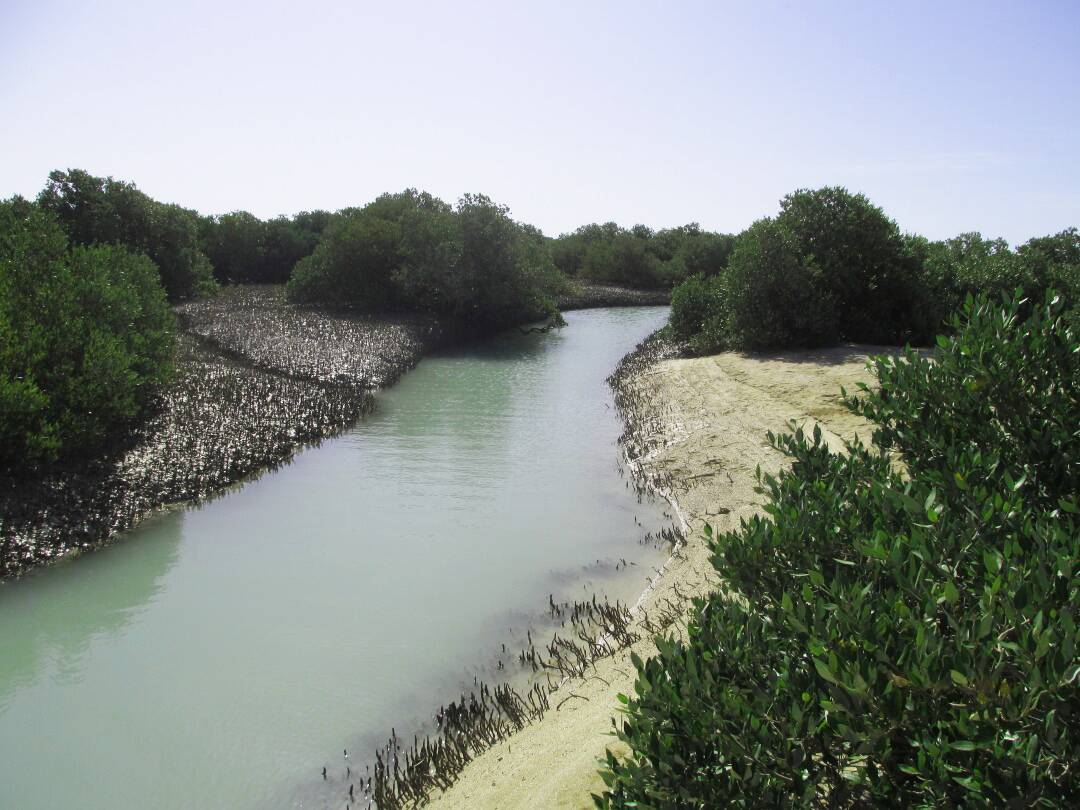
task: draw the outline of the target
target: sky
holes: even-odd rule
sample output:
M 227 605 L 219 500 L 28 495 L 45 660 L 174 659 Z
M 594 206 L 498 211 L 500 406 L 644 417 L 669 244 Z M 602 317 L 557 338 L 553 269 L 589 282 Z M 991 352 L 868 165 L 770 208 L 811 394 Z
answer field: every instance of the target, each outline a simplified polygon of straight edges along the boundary
M 0 197 L 37 195 L 52 169 L 73 167 L 134 182 L 151 196 L 213 214 L 245 209 L 261 217 L 364 204 L 383 192 L 418 187 L 452 202 L 467 191 L 484 193 L 552 236 L 598 220 L 662 228 L 694 221 L 711 230 L 734 232 L 777 212 L 780 198 L 795 189 L 837 184 L 865 194 L 906 230 L 938 239 L 973 230 L 1017 243 L 1080 223 L 1080 2 L 650 2 L 436 3 L 344 1 L 143 2 L 0 0 Z

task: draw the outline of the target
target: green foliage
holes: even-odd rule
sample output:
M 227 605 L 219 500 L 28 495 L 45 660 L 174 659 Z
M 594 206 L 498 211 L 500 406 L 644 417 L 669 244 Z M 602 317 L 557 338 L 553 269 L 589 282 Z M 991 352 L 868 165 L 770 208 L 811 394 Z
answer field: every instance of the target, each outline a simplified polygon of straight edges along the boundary
M 882 384 L 881 392 L 850 401 L 855 410 L 878 425 L 874 443 L 902 454 L 913 474 L 931 470 L 943 475 L 953 466 L 953 453 L 992 448 L 998 464 L 1022 479 L 1026 499 L 1036 498 L 1043 508 L 1055 508 L 1057 493 L 1080 492 L 1080 422 L 1072 418 L 1080 414 L 1080 358 L 1061 297 L 1049 292 L 1045 301 L 1021 317 L 1029 302 L 1019 296 L 1003 296 L 1004 306 L 968 298 L 961 317 L 955 315 L 950 324 L 959 334 L 958 339 L 940 338 L 933 361 L 908 353 L 903 361 L 882 358 L 876 361 L 876 373 Z
M 921 261 L 926 284 L 934 292 L 928 304 L 939 321 L 957 309 L 969 295 L 985 295 L 994 299 L 1021 287 L 1039 300 L 1048 289 L 1055 289 L 1061 294 L 1067 307 L 1075 308 L 1080 301 L 1080 235 L 1074 227 L 1055 235 L 1031 239 L 1014 252 L 1003 239 L 987 239 L 976 233 L 967 233 L 945 241 L 928 243 L 921 246 Z
M 818 296 L 833 301 L 836 321 L 831 331 L 851 341 L 897 345 L 908 339 L 916 298 L 913 294 L 914 268 L 906 262 L 904 244 L 897 225 L 863 195 L 852 194 L 842 187 L 827 187 L 815 190 L 799 190 L 783 198 L 776 225 L 788 234 L 801 260 L 818 268 Z
M 287 281 L 296 263 L 312 253 L 322 232 L 329 223 L 331 215 L 326 211 L 302 212 L 291 219 L 283 216 L 264 221 L 247 212 L 239 211 L 220 216 L 203 218 L 201 225 L 201 244 L 213 267 L 215 276 L 220 282 L 239 283 L 283 283 Z
M 720 310 L 723 345 L 741 349 L 763 349 L 779 347 L 808 347 L 826 345 L 838 339 L 838 307 L 833 294 L 823 280 L 824 271 L 813 256 L 805 253 L 800 239 L 778 220 L 765 219 L 757 222 L 739 237 L 727 271 L 722 280 L 723 292 Z
M 511 220 L 508 209 L 481 195 L 465 195 L 455 209 L 428 194 L 409 190 L 396 195 L 385 194 L 366 207 L 342 212 L 329 224 L 313 254 L 297 264 L 288 287 L 289 297 L 296 302 L 347 305 L 373 311 L 390 309 L 425 311 L 445 315 L 478 332 L 492 331 L 522 321 L 554 314 L 553 296 L 562 284 L 540 232 Z
M 413 239 L 420 239 L 425 227 L 442 215 L 450 215 L 450 206 L 428 194 L 410 189 L 397 194 L 384 194 L 363 208 L 345 210 L 332 217 L 312 254 L 298 263 L 293 272 L 288 288 L 289 298 L 300 303 L 320 303 L 353 306 L 372 312 L 402 306 L 405 297 L 393 278 L 405 262 L 406 246 L 403 242 L 407 230 Z
M 921 264 L 926 282 L 933 292 L 930 303 L 940 320 L 957 310 L 968 295 L 984 294 L 993 299 L 1024 285 L 1024 273 L 1016 255 L 1003 239 L 986 239 L 977 233 L 966 233 L 947 240 L 927 243 L 922 248 Z
M 610 242 L 595 243 L 586 253 L 581 273 L 582 278 L 594 281 L 608 281 L 636 288 L 647 288 L 661 286 L 661 270 L 659 261 L 649 252 L 646 238 L 630 233 L 621 233 Z
M 862 195 L 853 195 L 841 188 L 829 187 L 813 191 L 800 190 L 782 199 L 780 215 L 757 221 L 737 238 L 711 298 L 714 307 L 707 317 L 694 316 L 704 327 L 690 342 L 700 351 L 715 351 L 723 348 L 760 349 L 821 346 L 843 339 L 864 342 L 887 343 L 927 339 L 924 309 L 926 294 L 910 245 L 903 240 L 896 225 Z M 674 300 L 687 300 L 686 296 L 674 295 L 672 317 L 681 318 Z
M 447 271 L 444 267 L 425 263 L 423 257 L 412 252 L 407 254 L 405 267 L 413 283 L 420 279 L 422 289 L 431 289 L 432 297 L 441 300 L 441 309 L 453 317 L 475 326 L 481 331 L 492 331 L 526 320 L 554 316 L 556 312 L 553 296 L 559 287 L 559 280 L 539 230 L 520 225 L 510 218 L 508 208 L 493 202 L 484 195 L 465 195 L 458 203 L 454 220 L 460 252 L 457 262 L 451 267 L 449 280 L 441 281 Z M 429 284 L 426 279 L 438 279 L 434 285 Z
M 995 299 L 1020 287 L 1039 297 L 1050 288 L 1057 289 L 1071 308 L 1080 300 L 1080 235 L 1075 228 L 1030 241 L 1014 252 L 1004 240 L 988 240 L 973 232 L 940 242 L 900 234 L 896 224 L 865 198 L 834 186 L 811 191 L 800 190 L 784 198 L 777 218 L 760 220 L 738 236 L 714 294 L 708 318 L 692 312 L 703 331 L 685 336 L 700 351 L 818 346 L 839 340 L 897 345 L 908 342 L 925 346 L 942 327 L 946 317 L 960 306 L 968 295 L 985 295 Z M 697 297 L 673 295 L 673 318 L 687 323 L 674 302 Z
M 1024 265 L 1027 275 L 1025 280 L 1037 290 L 1054 288 L 1063 293 L 1067 305 L 1074 307 L 1080 304 L 1080 232 L 1075 227 L 1064 230 L 1056 235 L 1034 238 L 1018 248 L 1017 254 Z
M 56 219 L 35 205 L 17 199 L 0 203 L 0 413 L 0 468 L 15 469 L 97 449 L 113 433 L 143 413 L 155 389 L 169 374 L 172 346 L 172 319 L 155 265 L 146 257 L 112 245 L 68 248 L 67 240 Z
M 736 243 L 736 237 L 732 235 L 702 231 L 696 224 L 673 229 L 660 231 L 656 234 L 657 252 L 662 260 L 668 262 L 667 277 L 673 284 L 684 278 L 693 275 L 714 276 L 720 274 L 728 264 Z M 661 249 L 665 242 L 669 242 L 662 254 Z M 663 257 L 670 250 L 670 258 Z
M 710 276 L 719 273 L 726 264 L 734 243 L 733 236 L 702 231 L 696 223 L 655 232 L 641 224 L 627 230 L 611 222 L 601 225 L 592 223 L 551 241 L 551 252 L 554 263 L 567 276 L 646 289 L 666 288 L 695 274 Z
M 121 245 L 147 255 L 157 267 L 169 299 L 174 301 L 211 294 L 216 288 L 210 263 L 200 248 L 200 217 L 195 211 L 155 201 L 140 191 L 132 184 L 107 178 L 94 177 L 81 169 L 50 172 L 48 184 L 38 197 L 38 204 L 57 219 L 72 245 Z
M 798 430 L 769 440 L 793 459 L 790 471 L 762 478 L 766 514 L 743 522 L 740 530 L 712 538 L 713 562 L 731 593 L 698 600 L 687 643 L 661 638 L 657 657 L 637 664 L 636 690 L 617 733 L 633 752 L 624 762 L 609 756 L 599 807 L 837 806 L 1077 806 L 1080 786 L 1073 771 L 1080 756 L 1080 662 L 1077 655 L 1080 540 L 1080 342 L 1054 297 L 1021 318 L 1022 301 L 1008 298 L 1003 307 L 970 301 L 933 360 L 909 351 L 902 360 L 876 360 L 881 389 L 848 399 L 850 407 L 876 422 L 880 445 L 901 451 L 907 472 L 900 473 L 887 451 L 852 444 L 846 454 L 830 451 L 816 428 L 811 437 Z
M 718 315 L 721 311 L 723 299 L 723 286 L 721 277 L 707 278 L 700 274 L 694 274 L 675 288 L 672 294 L 669 322 L 673 335 L 680 340 L 699 340 L 698 349 L 706 352 L 715 347 L 704 342 L 704 336 L 711 333 L 720 322 Z M 718 338 L 715 345 L 719 345 L 723 342 Z

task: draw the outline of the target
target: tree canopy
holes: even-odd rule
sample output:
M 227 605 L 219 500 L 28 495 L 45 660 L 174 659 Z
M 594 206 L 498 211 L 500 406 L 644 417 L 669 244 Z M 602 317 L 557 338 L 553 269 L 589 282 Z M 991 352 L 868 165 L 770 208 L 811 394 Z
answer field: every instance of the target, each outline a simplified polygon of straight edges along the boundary
M 1080 237 L 1075 228 L 1031 240 L 1014 251 L 1005 241 L 969 233 L 935 243 L 918 236 L 901 234 L 895 222 L 864 196 L 838 187 L 796 191 L 782 199 L 777 217 L 761 219 L 738 236 L 725 268 L 710 278 L 700 275 L 685 282 L 673 292 L 672 329 L 678 337 L 691 341 L 699 351 L 820 346 L 842 340 L 876 344 L 928 343 L 970 294 L 984 294 L 995 300 L 1020 288 L 1037 298 L 1052 287 L 1064 296 L 1069 312 L 1080 298 Z
M 554 296 L 561 282 L 541 233 L 510 218 L 509 209 L 482 195 L 466 195 L 453 207 L 425 192 L 410 189 L 397 194 L 385 194 L 363 208 L 345 210 L 333 217 L 312 254 L 298 263 L 287 288 L 292 301 L 350 306 L 369 311 L 421 311 L 446 315 L 476 331 L 485 332 L 554 313 Z
M 669 287 L 696 273 L 709 276 L 719 273 L 726 265 L 734 245 L 734 237 L 702 230 L 696 223 L 657 231 L 640 224 L 626 230 L 612 222 L 582 226 L 570 234 L 564 234 L 551 241 L 551 252 L 555 266 L 568 276 L 592 281 L 617 283 L 639 288 L 660 288 Z
M 200 217 L 196 211 L 153 200 L 130 183 L 95 176 L 78 169 L 50 172 L 48 183 L 38 197 L 38 205 L 55 217 L 72 245 L 121 245 L 148 256 L 157 267 L 163 285 L 170 300 L 175 301 L 207 294 L 215 288 L 211 265 L 200 245 Z
M 281 216 L 268 220 L 262 220 L 245 211 L 238 211 L 227 214 L 202 218 L 200 232 L 202 248 L 212 264 L 215 278 L 222 283 L 286 283 L 296 263 L 312 253 L 322 232 L 330 221 L 331 215 L 325 211 L 302 212 L 290 218 Z
M 148 258 L 119 245 L 70 246 L 63 230 L 53 214 L 27 201 L 17 198 L 0 203 L 0 413 L 0 468 L 11 469 L 98 450 L 111 435 L 146 411 L 157 387 L 168 377 L 171 367 L 173 319 L 155 266 Z

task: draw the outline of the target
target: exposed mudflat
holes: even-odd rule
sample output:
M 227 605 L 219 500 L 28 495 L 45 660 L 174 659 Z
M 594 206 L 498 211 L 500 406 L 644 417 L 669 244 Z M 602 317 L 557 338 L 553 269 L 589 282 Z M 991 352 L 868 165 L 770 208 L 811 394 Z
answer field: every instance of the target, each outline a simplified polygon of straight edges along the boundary
M 218 350 L 239 358 L 257 368 L 315 382 L 353 385 L 369 389 L 387 387 L 441 341 L 441 330 L 434 317 L 414 315 L 374 315 L 293 307 L 286 300 L 283 285 L 239 285 L 223 289 L 216 297 L 180 305 L 176 311 L 189 333 L 209 341 Z
M 871 426 L 842 407 L 840 386 L 853 390 L 857 381 L 873 381 L 865 365 L 869 356 L 894 349 L 862 346 L 752 356 L 730 353 L 695 359 L 663 359 L 651 364 L 646 359 L 672 353 L 655 341 L 644 344 L 644 361 L 630 359 L 616 379 L 618 400 L 629 425 L 624 447 L 644 478 L 672 498 L 689 529 L 687 542 L 673 556 L 642 599 L 637 612 L 656 613 L 675 603 L 689 609 L 691 598 L 713 590 L 718 580 L 700 533 L 706 521 L 722 532 L 733 529 L 760 508 L 760 496 L 754 492 L 756 468 L 777 473 L 786 460 L 767 444 L 765 432 L 783 430 L 789 421 L 820 424 L 827 440 L 838 449 L 855 434 L 868 441 Z M 592 807 L 590 794 L 604 788 L 597 769 L 608 748 L 618 756 L 627 753 L 610 735 L 618 709 L 617 694 L 632 694 L 634 677 L 630 651 L 645 657 L 656 652 L 652 641 L 643 640 L 613 657 L 598 661 L 592 675 L 566 682 L 549 700 L 553 706 L 567 698 L 561 707 L 476 758 L 447 791 L 434 797 L 431 803 L 440 808 L 479 808 Z

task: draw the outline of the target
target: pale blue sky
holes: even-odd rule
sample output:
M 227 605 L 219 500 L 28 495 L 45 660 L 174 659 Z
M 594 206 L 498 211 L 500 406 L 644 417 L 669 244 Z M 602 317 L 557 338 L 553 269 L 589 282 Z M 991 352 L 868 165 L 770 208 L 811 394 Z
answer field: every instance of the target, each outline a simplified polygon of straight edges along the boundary
M 796 188 L 838 183 L 867 194 L 906 229 L 938 239 L 971 229 L 1017 242 L 1080 223 L 1080 2 L 557 3 L 260 2 L 54 2 L 50 0 L 0 0 L 0 196 L 37 194 L 52 168 L 76 167 L 133 181 L 152 196 L 214 214 L 242 208 L 261 216 L 365 203 L 384 191 L 416 186 L 449 200 L 477 190 L 511 206 L 514 216 L 555 234 L 595 220 L 666 227 L 694 220 L 716 231 L 738 231 L 758 217 L 775 213 L 779 197 Z

